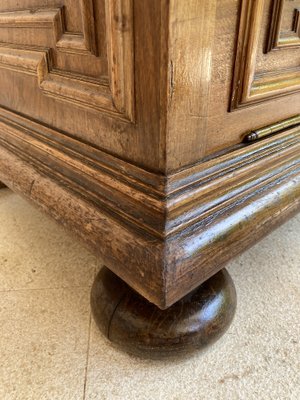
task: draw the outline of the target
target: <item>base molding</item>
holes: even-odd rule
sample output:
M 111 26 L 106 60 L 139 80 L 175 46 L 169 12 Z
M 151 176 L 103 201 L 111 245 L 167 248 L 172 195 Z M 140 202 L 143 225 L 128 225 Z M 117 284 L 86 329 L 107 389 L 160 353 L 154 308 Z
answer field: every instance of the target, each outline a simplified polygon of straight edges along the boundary
M 182 170 L 165 175 L 145 170 L 35 122 L 0 108 L 0 181 L 29 199 L 82 239 L 105 263 L 112 271 L 148 300 L 162 309 L 169 307 L 219 271 L 232 258 L 252 246 L 277 226 L 300 210 L 300 125 L 253 144 L 243 144 Z

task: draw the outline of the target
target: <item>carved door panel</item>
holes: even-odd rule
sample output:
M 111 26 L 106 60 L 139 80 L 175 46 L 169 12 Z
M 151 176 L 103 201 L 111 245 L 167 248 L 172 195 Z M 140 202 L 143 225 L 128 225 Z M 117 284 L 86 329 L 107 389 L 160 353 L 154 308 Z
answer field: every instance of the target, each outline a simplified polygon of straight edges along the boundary
M 234 76 L 231 110 L 294 93 L 300 91 L 300 21 L 299 17 L 300 7 L 300 1 L 294 0 L 274 0 L 272 4 L 269 27 L 262 30 L 267 2 L 263 0 L 255 1 L 244 1 L 241 14 L 239 38 Z
M 131 14 L 131 1 L 127 0 L 122 2 L 106 1 L 93 2 L 92 0 L 84 1 L 77 0 L 76 2 L 65 1 L 64 6 L 59 6 L 60 2 L 44 2 L 38 1 L 22 2 L 22 8 L 11 11 L 3 3 L 0 10 L 1 66 L 17 72 L 21 72 L 35 76 L 38 88 L 44 95 L 53 97 L 61 101 L 61 106 L 66 102 L 75 103 L 82 107 L 101 111 L 126 120 L 133 120 L 133 48 Z M 128 25 L 127 30 L 120 31 L 117 24 L 123 23 L 126 17 Z M 96 13 L 93 8 L 96 4 L 99 8 Z M 29 8 L 24 8 L 24 3 L 28 3 Z M 123 21 L 116 20 L 118 14 Z
M 20 1 L 5 0 L 0 2 L 0 81 L 2 89 L 0 106 L 31 119 L 64 132 L 92 145 L 140 163 L 158 165 L 157 156 L 145 142 L 148 132 L 157 131 L 154 122 L 145 124 L 143 120 L 148 118 L 147 111 L 139 113 L 135 106 L 135 90 L 136 78 L 146 62 L 150 71 L 153 63 L 145 57 L 134 72 L 135 51 L 134 46 L 134 28 L 137 34 L 144 24 L 138 17 L 135 28 L 133 19 L 134 7 L 134 0 L 28 0 Z M 147 106 L 156 112 L 155 98 L 149 93 Z M 136 15 L 140 13 L 141 4 L 137 4 L 135 8 Z M 147 85 L 151 93 L 153 86 L 148 80 Z M 145 13 L 151 19 L 155 12 Z M 160 37 L 159 25 L 156 36 Z M 144 3 L 145 12 L 149 4 Z
M 265 125 L 271 124 L 299 113 L 300 109 L 299 93 L 300 89 L 300 20 L 299 16 L 300 0 L 244 0 L 240 2 L 239 19 L 236 44 L 234 54 L 233 74 L 229 73 L 233 77 L 227 92 L 230 102 L 228 109 L 221 122 L 222 126 L 218 128 L 222 138 L 222 148 L 225 140 L 229 145 L 242 139 L 245 132 Z M 209 153 L 219 147 L 216 142 L 221 136 L 213 135 L 208 132 L 208 136 L 213 139 L 207 144 Z M 213 118 L 208 130 L 216 129 L 216 119 Z

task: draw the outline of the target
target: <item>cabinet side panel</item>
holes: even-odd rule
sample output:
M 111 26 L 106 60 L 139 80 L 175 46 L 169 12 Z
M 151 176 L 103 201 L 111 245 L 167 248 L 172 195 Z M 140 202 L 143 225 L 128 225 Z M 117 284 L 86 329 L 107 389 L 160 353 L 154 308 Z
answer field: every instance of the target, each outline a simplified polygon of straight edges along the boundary
M 213 46 L 215 26 L 215 17 L 217 5 L 217 1 L 194 0 L 187 3 L 179 0 L 172 0 L 170 14 L 169 67 L 168 117 L 167 136 L 167 169 L 174 169 L 186 165 L 200 158 L 204 151 L 205 142 L 204 137 L 206 131 L 208 116 L 208 99 L 211 86 Z

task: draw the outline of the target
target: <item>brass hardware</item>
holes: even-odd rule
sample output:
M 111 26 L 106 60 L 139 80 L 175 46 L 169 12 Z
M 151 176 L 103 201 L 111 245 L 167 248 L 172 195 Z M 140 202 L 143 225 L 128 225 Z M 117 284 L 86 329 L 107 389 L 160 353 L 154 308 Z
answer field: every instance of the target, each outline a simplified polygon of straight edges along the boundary
M 247 142 L 251 142 L 265 137 L 280 131 L 287 128 L 290 128 L 296 125 L 300 124 L 300 114 L 295 116 L 268 126 L 252 131 L 246 135 L 245 140 Z

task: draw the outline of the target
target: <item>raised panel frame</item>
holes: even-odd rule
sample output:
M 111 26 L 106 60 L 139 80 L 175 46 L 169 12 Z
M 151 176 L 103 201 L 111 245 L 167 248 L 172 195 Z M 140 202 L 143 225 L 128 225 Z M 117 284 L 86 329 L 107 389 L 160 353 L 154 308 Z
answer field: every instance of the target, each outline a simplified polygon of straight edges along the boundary
M 295 8 L 294 12 L 295 12 L 292 30 L 283 36 L 280 29 L 281 25 L 282 16 L 284 8 L 284 0 L 274 0 L 273 9 L 270 28 L 269 37 L 267 47 L 267 52 L 274 50 L 290 48 L 296 47 L 300 47 L 300 8 Z
M 52 69 L 51 49 L 26 46 L 9 43 L 0 43 L 0 67 L 37 76 L 38 85 L 45 95 L 89 109 L 115 116 L 129 122 L 134 122 L 134 50 L 133 27 L 133 5 L 132 0 L 105 0 L 107 51 L 107 57 L 109 74 L 108 79 L 92 80 L 87 77 Z M 56 43 L 56 47 L 59 51 L 75 53 L 84 55 L 89 53 L 97 56 L 97 50 L 95 34 L 95 21 L 93 13 L 93 0 L 80 0 L 83 25 L 83 34 L 74 34 L 64 31 L 64 12 L 63 8 L 12 11 L 0 13 L 0 27 L 20 28 L 25 27 L 36 29 L 52 29 Z
M 265 4 L 265 0 L 242 0 L 240 22 L 237 45 L 236 57 L 234 70 L 230 111 L 232 111 L 258 103 L 276 98 L 282 96 L 298 92 L 300 89 L 300 68 L 287 69 L 258 74 L 256 72 L 256 59 L 258 51 L 260 34 L 263 23 L 263 16 Z M 277 7 L 278 3 L 274 2 L 273 7 Z

